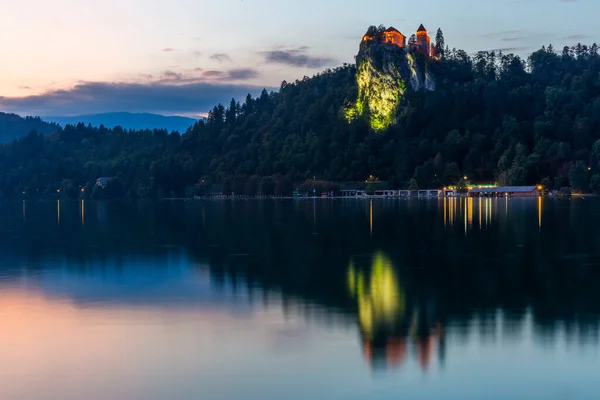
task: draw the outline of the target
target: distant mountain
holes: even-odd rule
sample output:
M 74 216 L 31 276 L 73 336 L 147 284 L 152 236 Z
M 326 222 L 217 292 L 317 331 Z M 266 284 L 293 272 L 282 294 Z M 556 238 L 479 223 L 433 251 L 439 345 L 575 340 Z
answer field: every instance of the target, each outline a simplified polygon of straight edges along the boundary
M 48 123 L 43 121 L 38 117 L 24 117 L 14 114 L 9 114 L 0 112 L 0 143 L 10 143 L 15 139 L 21 138 L 33 131 L 35 131 L 40 134 L 46 134 L 58 131 L 60 127 L 56 124 Z
M 68 124 L 74 125 L 81 122 L 87 125 L 98 126 L 103 125 L 108 128 L 112 128 L 116 126 L 120 126 L 125 129 L 132 129 L 136 130 L 145 129 L 165 129 L 169 131 L 178 131 L 182 133 L 186 131 L 188 127 L 192 126 L 198 120 L 192 118 L 177 116 L 165 116 L 156 114 L 146 113 L 113 112 L 108 113 L 74 116 L 53 116 L 44 117 L 45 120 L 57 123 L 63 127 Z

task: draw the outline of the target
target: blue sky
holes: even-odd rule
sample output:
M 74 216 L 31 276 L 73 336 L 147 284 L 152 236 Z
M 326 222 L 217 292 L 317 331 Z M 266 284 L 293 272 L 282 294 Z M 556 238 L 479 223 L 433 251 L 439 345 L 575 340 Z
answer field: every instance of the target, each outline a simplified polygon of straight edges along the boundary
M 68 115 L 114 111 L 154 112 L 172 115 L 204 115 L 216 102 L 227 102 L 233 97 L 243 99 L 247 93 L 258 94 L 263 87 L 277 88 L 282 80 L 290 81 L 314 74 L 326 68 L 353 62 L 360 39 L 369 25 L 392 25 L 408 36 L 423 22 L 433 37 L 438 26 L 443 29 L 447 44 L 472 53 L 479 50 L 501 49 L 525 56 L 532 51 L 551 42 L 557 48 L 578 43 L 592 43 L 600 40 L 600 28 L 595 21 L 600 10 L 598 0 L 432 0 L 420 2 L 403 0 L 370 2 L 353 0 L 210 0 L 102 0 L 0 0 L 0 111 L 32 115 Z

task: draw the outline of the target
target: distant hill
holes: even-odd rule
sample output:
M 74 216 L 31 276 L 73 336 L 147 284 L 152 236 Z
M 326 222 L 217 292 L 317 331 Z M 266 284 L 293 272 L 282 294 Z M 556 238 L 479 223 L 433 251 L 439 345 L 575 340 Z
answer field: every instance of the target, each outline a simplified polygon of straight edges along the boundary
M 59 125 L 48 123 L 43 121 L 38 117 L 24 117 L 14 114 L 9 114 L 0 112 L 0 143 L 10 143 L 15 139 L 22 138 L 34 130 L 38 133 L 42 134 L 53 133 L 59 130 Z
M 108 128 L 112 128 L 116 126 L 120 126 L 125 129 L 132 129 L 136 130 L 147 129 L 165 129 L 169 131 L 178 131 L 182 133 L 186 131 L 188 127 L 192 126 L 198 120 L 192 118 L 177 116 L 165 116 L 156 114 L 146 113 L 113 112 L 107 113 L 75 116 L 52 116 L 44 117 L 45 120 L 57 123 L 63 127 L 68 124 L 74 125 L 81 122 L 87 125 L 98 126 L 103 125 Z

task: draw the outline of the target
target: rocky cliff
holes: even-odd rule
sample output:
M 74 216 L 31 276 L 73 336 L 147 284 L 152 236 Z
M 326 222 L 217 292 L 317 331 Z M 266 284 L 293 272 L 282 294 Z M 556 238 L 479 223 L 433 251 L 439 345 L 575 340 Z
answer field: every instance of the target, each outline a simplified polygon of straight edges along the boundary
M 373 130 L 382 130 L 394 123 L 395 119 L 405 100 L 406 90 L 420 91 L 424 90 L 433 91 L 436 87 L 435 79 L 428 67 L 428 63 L 432 61 L 422 54 L 409 51 L 407 47 L 401 47 L 372 40 L 361 42 L 359 53 L 356 57 L 358 94 L 355 104 L 348 107 L 346 115 L 348 119 L 367 117 Z

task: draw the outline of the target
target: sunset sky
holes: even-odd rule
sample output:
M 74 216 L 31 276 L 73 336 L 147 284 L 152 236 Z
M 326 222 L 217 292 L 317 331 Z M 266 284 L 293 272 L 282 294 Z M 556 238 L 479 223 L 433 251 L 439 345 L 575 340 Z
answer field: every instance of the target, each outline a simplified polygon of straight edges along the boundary
M 282 80 L 292 81 L 344 63 L 352 63 L 360 40 L 369 25 L 392 25 L 408 36 L 423 22 L 433 37 L 438 27 L 443 29 L 447 45 L 468 51 L 499 49 L 524 55 L 551 42 L 557 48 L 578 43 L 592 43 L 600 39 L 600 29 L 596 22 L 600 4 L 597 0 L 432 0 L 420 2 L 404 0 L 369 2 L 354 0 L 221 0 L 217 1 L 195 0 L 103 0 L 0 0 L 0 111 L 31 115 L 70 115 L 115 111 L 153 112 L 171 115 L 204 115 L 216 102 L 227 102 L 233 97 L 243 99 L 247 93 L 258 94 L 263 87 L 278 88 Z

